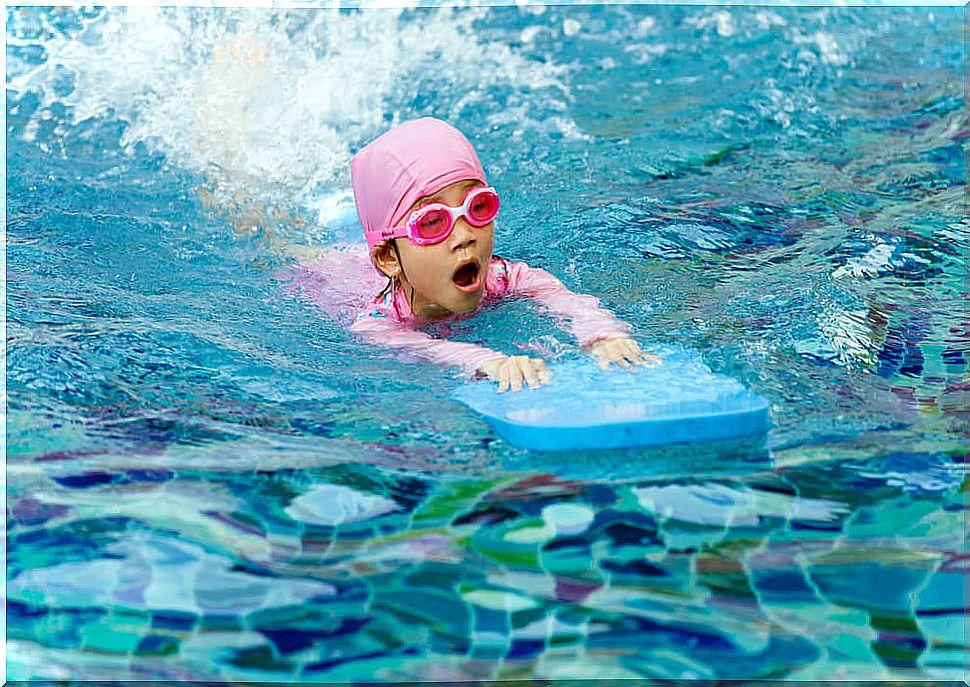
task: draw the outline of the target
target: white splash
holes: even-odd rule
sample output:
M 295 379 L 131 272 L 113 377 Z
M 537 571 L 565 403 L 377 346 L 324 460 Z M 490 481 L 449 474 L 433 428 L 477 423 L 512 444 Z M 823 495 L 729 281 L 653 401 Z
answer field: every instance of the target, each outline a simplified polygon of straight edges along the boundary
M 130 152 L 141 146 L 164 155 L 167 163 L 207 176 L 219 200 L 243 196 L 308 204 L 323 189 L 349 189 L 349 160 L 355 149 L 410 113 L 416 84 L 426 79 L 442 85 L 435 107 L 458 119 L 466 109 L 484 113 L 489 124 L 506 123 L 507 112 L 489 99 L 495 89 L 512 89 L 505 105 L 518 116 L 515 128 L 561 128 L 564 135 L 575 135 L 575 124 L 568 117 L 550 118 L 532 114 L 536 89 L 553 89 L 555 98 L 567 100 L 566 68 L 524 57 L 504 43 L 484 41 L 472 24 L 486 15 L 489 8 L 390 9 L 277 11 L 272 9 L 142 7 L 111 7 L 79 17 L 82 27 L 68 32 L 51 27 L 39 38 L 10 37 L 12 41 L 31 42 L 43 49 L 47 59 L 38 67 L 12 63 L 7 84 L 13 92 L 35 91 L 42 99 L 33 119 L 19 135 L 35 137 L 55 104 L 68 107 L 61 132 L 93 118 L 120 119 L 127 123 L 121 143 Z M 31 9 L 42 24 L 47 21 L 43 14 Z

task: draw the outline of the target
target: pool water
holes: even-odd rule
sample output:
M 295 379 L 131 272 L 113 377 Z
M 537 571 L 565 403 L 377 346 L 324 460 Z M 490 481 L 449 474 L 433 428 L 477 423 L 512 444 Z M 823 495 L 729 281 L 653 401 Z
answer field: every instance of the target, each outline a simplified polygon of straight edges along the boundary
M 965 674 L 968 361 L 966 185 L 963 16 L 959 8 L 726 7 L 621 5 L 523 5 L 495 7 L 271 10 L 7 8 L 6 353 L 7 677 L 13 679 L 381 682 L 616 678 L 962 680 Z M 596 295 L 646 342 L 697 349 L 708 366 L 770 399 L 773 428 L 758 440 L 621 451 L 547 454 L 510 447 L 450 394 L 464 382 L 455 371 L 401 360 L 355 340 L 343 326 L 292 293 L 293 246 L 316 249 L 340 238 L 335 211 L 348 206 L 350 154 L 395 122 L 426 115 L 443 117 L 468 133 L 504 203 L 496 235 L 499 254 L 548 269 L 575 290 Z M 564 363 L 584 355 L 547 315 L 517 300 L 455 323 L 439 334 Z

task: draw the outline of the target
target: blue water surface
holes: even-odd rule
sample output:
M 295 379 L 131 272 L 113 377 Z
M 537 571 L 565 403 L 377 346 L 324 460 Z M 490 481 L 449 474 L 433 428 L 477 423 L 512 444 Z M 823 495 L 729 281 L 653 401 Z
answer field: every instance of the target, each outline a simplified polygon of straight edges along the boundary
M 958 8 L 727 7 L 618 5 L 523 6 L 440 9 L 6 8 L 7 672 L 9 679 L 361 682 L 641 679 L 959 680 L 965 665 L 967 367 L 966 266 L 967 243 L 963 16 Z M 576 291 L 595 295 L 645 342 L 699 350 L 706 365 L 771 400 L 772 431 L 760 440 L 548 455 L 514 448 L 452 396 L 462 376 L 365 345 L 287 287 L 298 259 L 341 238 L 352 153 L 396 122 L 427 115 L 443 117 L 469 134 L 504 204 L 496 235 L 498 254 L 548 269 Z M 432 333 L 565 363 L 585 355 L 554 321 L 528 302 L 512 300 Z

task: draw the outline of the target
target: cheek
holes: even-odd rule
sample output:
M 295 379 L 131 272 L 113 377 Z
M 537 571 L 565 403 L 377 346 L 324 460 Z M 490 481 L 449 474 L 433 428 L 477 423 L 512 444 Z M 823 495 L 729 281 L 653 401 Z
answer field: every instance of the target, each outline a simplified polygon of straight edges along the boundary
M 436 246 L 418 247 L 412 246 L 410 250 L 402 254 L 402 261 L 405 272 L 410 282 L 415 285 L 433 284 L 449 277 L 449 256 L 447 251 L 435 250 Z
M 481 230 L 479 239 L 483 245 L 488 248 L 490 253 L 494 245 L 494 223 L 491 223 Z

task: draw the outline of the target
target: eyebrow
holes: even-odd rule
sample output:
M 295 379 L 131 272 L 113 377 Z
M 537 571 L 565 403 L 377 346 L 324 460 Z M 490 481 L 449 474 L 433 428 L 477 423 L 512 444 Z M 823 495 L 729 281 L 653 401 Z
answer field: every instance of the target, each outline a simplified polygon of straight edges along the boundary
M 441 202 L 440 200 L 441 192 L 422 198 L 415 202 L 413 208 L 415 209 L 434 202 Z M 479 186 L 484 186 L 483 182 L 476 180 L 467 180 L 462 188 L 463 192 L 466 193 L 472 188 Z

